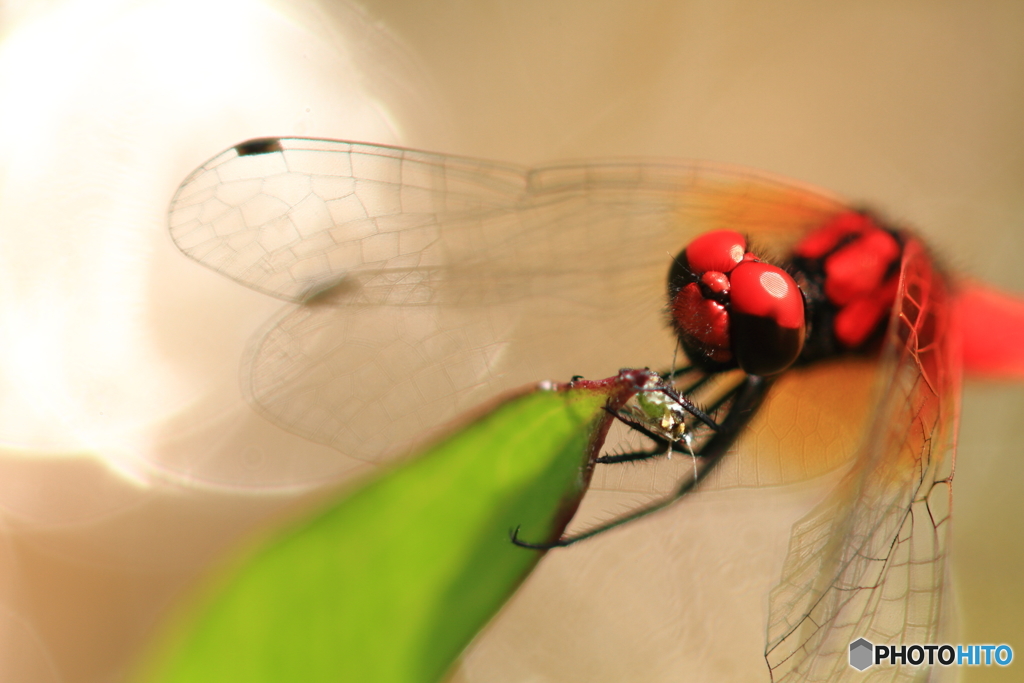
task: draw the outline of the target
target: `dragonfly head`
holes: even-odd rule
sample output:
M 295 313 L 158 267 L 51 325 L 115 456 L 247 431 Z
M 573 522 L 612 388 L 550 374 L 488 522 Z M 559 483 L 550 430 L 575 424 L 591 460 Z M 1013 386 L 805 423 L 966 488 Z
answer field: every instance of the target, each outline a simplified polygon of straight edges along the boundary
M 762 261 L 747 249 L 747 239 L 736 231 L 718 230 L 697 237 L 674 260 L 668 280 L 670 319 L 683 349 L 695 365 L 711 370 L 725 369 L 738 366 L 749 374 L 765 376 L 782 372 L 798 358 L 803 347 L 806 331 L 803 295 L 792 277 L 782 269 Z

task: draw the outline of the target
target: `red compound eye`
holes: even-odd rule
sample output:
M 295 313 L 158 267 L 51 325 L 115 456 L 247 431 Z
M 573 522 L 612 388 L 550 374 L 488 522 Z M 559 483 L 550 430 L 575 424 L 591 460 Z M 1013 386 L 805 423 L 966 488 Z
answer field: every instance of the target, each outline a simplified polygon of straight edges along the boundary
M 704 234 L 693 241 L 675 261 L 669 276 L 670 311 L 680 342 L 692 362 L 709 370 L 738 365 L 750 374 L 769 375 L 783 371 L 795 361 L 802 351 L 806 327 L 803 296 L 792 277 L 781 269 L 759 261 L 755 255 L 746 251 L 747 243 L 743 235 L 734 231 L 721 230 Z
M 761 262 L 746 261 L 736 267 L 730 275 L 731 289 L 730 328 L 732 348 L 741 367 L 748 373 L 758 375 L 771 375 L 785 370 L 797 359 L 803 347 L 805 332 L 805 321 L 803 296 L 792 277 L 780 268 Z
M 733 268 L 742 261 L 746 251 L 746 238 L 736 231 L 720 230 L 703 234 L 689 244 L 684 252 L 691 271 L 697 275 L 712 271 L 716 272 L 727 273 L 731 272 Z
M 696 362 L 706 360 L 716 363 L 727 363 L 734 360 L 729 341 L 729 315 L 725 306 L 717 301 L 705 298 L 696 283 L 689 283 L 680 289 L 670 304 L 670 310 L 681 343 L 688 356 Z

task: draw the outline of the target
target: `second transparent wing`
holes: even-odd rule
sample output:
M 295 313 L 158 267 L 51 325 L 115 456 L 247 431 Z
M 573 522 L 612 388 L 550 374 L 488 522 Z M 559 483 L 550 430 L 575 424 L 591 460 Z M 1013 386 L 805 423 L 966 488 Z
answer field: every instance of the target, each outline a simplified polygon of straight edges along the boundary
M 917 241 L 909 241 L 904 257 L 900 294 L 888 336 L 882 371 L 888 382 L 864 445 L 851 471 L 830 497 L 795 526 L 780 585 L 772 591 L 766 655 L 773 681 L 918 681 L 928 667 L 881 665 L 860 673 L 848 665 L 849 644 L 862 637 L 875 644 L 903 645 L 936 643 L 942 614 L 948 609 L 946 552 L 949 530 L 952 476 L 960 382 L 959 355 L 946 282 Z

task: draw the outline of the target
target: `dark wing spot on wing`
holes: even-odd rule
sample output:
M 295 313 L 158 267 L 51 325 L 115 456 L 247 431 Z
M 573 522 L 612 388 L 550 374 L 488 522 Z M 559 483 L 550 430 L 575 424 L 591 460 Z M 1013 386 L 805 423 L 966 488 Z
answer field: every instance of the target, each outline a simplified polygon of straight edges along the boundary
M 302 300 L 303 304 L 309 306 L 323 306 L 336 304 L 346 297 L 351 295 L 360 290 L 360 284 L 351 278 L 347 277 L 343 277 L 320 288 L 311 290 L 306 292 Z
M 279 138 L 260 138 L 251 140 L 238 144 L 235 148 L 236 152 L 239 157 L 244 156 L 257 155 L 278 152 L 282 152 L 283 148 Z

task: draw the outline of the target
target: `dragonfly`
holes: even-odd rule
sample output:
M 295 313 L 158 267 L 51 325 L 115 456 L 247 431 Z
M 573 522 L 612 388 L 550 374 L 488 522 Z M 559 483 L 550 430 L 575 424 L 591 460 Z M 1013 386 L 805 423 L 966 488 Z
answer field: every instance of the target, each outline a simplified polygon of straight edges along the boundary
M 183 254 L 253 290 L 287 303 L 243 363 L 242 382 L 249 401 L 260 414 L 295 434 L 335 449 L 345 459 L 378 464 L 409 452 L 463 411 L 510 388 L 544 376 L 610 375 L 608 364 L 663 367 L 678 343 L 666 318 L 665 279 L 681 248 L 703 233 L 726 230 L 746 236 L 766 259 L 781 262 L 803 239 L 852 210 L 841 198 L 763 173 L 712 164 L 622 160 L 523 167 L 380 145 L 296 138 L 265 138 L 237 144 L 203 164 L 184 181 L 170 204 L 170 235 Z M 975 315 L 984 306 L 958 306 L 956 283 L 908 231 L 877 345 L 882 386 L 860 445 L 833 493 L 794 527 L 782 577 L 771 595 L 765 659 L 772 681 L 840 680 L 852 673 L 845 662 L 849 643 L 861 636 L 881 642 L 934 642 L 947 604 L 947 554 L 956 427 L 964 347 L 959 340 L 961 308 Z M 805 453 L 798 464 L 740 448 L 729 454 L 739 478 L 757 485 L 781 484 L 815 477 L 840 466 L 828 457 Z M 878 671 L 887 680 L 909 680 L 921 671 L 898 667 Z M 722 368 L 703 368 L 711 378 L 727 374 Z M 974 355 L 992 358 L 987 347 Z

